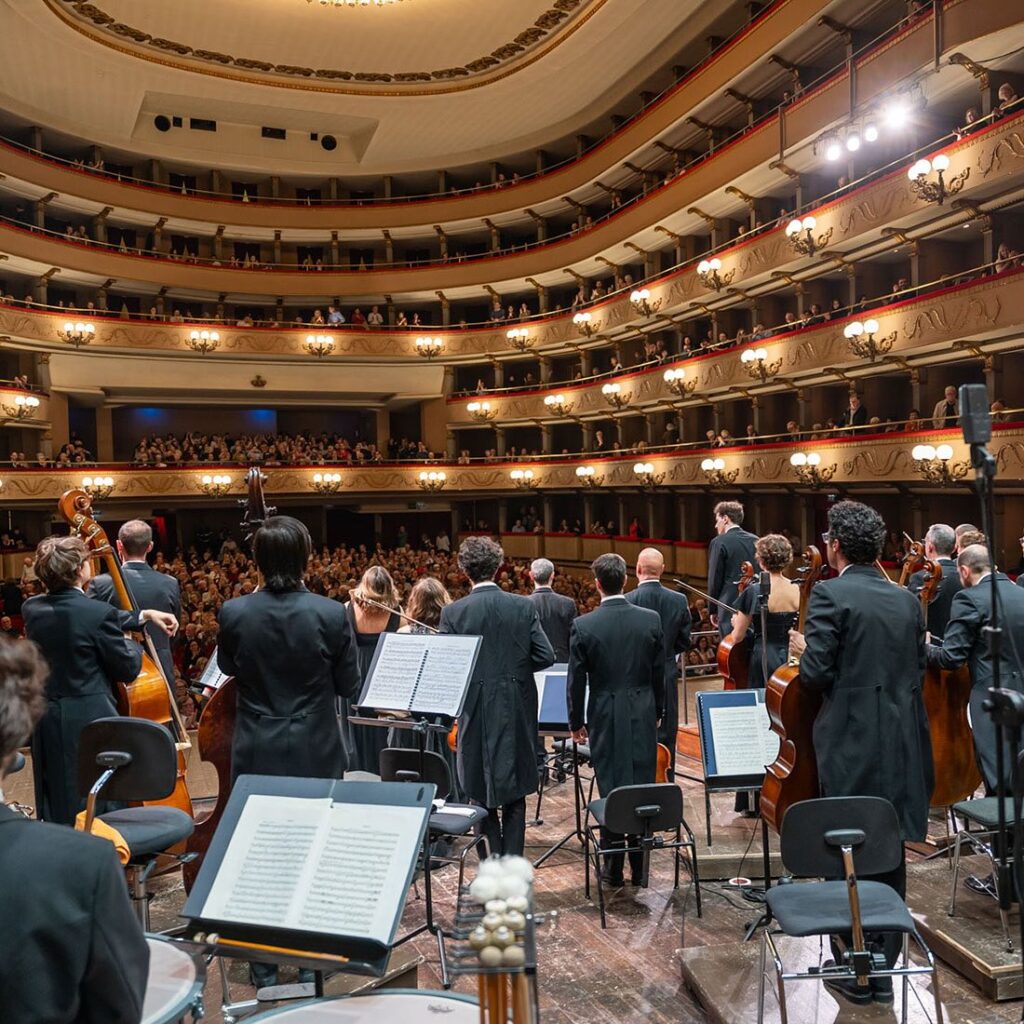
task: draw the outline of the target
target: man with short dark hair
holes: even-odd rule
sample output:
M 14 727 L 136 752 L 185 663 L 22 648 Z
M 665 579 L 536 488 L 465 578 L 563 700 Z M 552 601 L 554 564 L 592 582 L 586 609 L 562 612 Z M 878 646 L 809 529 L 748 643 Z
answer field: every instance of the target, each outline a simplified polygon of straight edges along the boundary
M 944 636 L 950 612 L 950 607 L 955 594 L 962 588 L 956 565 L 952 557 L 956 544 L 956 537 L 953 528 L 945 524 L 932 524 L 924 537 L 925 557 L 941 567 L 942 576 L 937 589 L 926 610 L 928 632 L 934 638 L 940 639 Z M 926 573 L 922 570 L 912 574 L 908 582 L 909 590 L 919 596 L 926 582 Z
M 983 545 L 970 545 L 958 555 L 957 568 L 963 588 L 953 597 L 941 647 L 930 645 L 927 650 L 928 663 L 944 669 L 956 669 L 966 663 L 969 667 L 972 683 L 970 699 L 971 721 L 975 747 L 987 790 L 995 793 L 998 781 L 996 766 L 998 748 L 993 720 L 983 706 L 993 682 L 993 667 L 985 627 L 991 622 L 992 610 L 991 576 L 992 566 L 988 551 Z M 996 571 L 996 585 L 999 602 L 999 623 L 1003 633 L 1000 662 L 1000 686 L 1024 692 L 1024 680 L 1014 654 L 1015 650 L 1024 652 L 1024 590 L 1014 585 L 1005 574 Z M 1007 745 L 1004 766 L 1006 781 L 1009 785 L 1012 756 Z
M 822 693 L 823 701 L 812 730 L 822 796 L 876 796 L 889 800 L 895 807 L 903 840 L 925 840 L 927 832 L 929 803 L 934 779 L 928 724 L 921 693 L 925 662 L 925 629 L 919 602 L 906 590 L 895 586 L 874 567 L 885 541 L 885 524 L 876 511 L 859 502 L 839 501 L 829 511 L 825 554 L 838 577 L 816 584 L 809 599 L 805 633 L 790 632 L 790 654 L 799 658 L 801 687 Z M 867 991 L 852 981 L 825 982 L 829 989 L 854 1003 L 893 1003 L 891 978 L 872 978 Z M 897 962 L 902 940 L 897 932 L 866 936 L 868 945 L 883 953 L 890 968 Z M 906 898 L 905 855 L 896 869 L 872 879 L 889 885 Z M 833 947 L 838 962 L 840 951 L 834 940 Z
M 6 927 L 0 930 L 0 986 L 5 1024 L 74 1024 L 103 1021 L 107 1024 L 137 1024 L 142 1015 L 149 957 L 147 942 L 128 898 L 123 874 L 111 842 L 72 829 L 27 818 L 5 805 L 0 791 L 0 899 Z M 47 667 L 34 644 L 0 639 L 0 782 L 10 769 L 19 747 L 24 746 L 46 707 L 44 688 Z
M 603 798 L 620 786 L 654 783 L 657 760 L 657 728 L 665 708 L 665 668 L 661 620 L 655 611 L 630 604 L 622 594 L 627 566 L 620 555 L 607 553 L 594 560 L 592 567 L 601 602 L 597 609 L 574 620 L 571 632 L 568 683 L 569 728 L 576 743 L 588 743 L 599 790 Z M 610 885 L 623 885 L 623 854 L 607 858 L 603 877 Z M 602 848 L 613 849 L 622 847 L 623 835 L 602 830 Z M 640 854 L 630 854 L 633 884 L 642 884 Z
M 664 557 L 657 548 L 645 548 L 638 555 L 636 566 L 637 587 L 624 597 L 635 606 L 652 610 L 658 613 L 662 627 L 665 701 L 658 732 L 658 741 L 667 747 L 670 753 L 669 779 L 673 779 L 678 725 L 678 704 L 679 660 L 683 659 L 690 646 L 691 616 L 687 599 L 680 593 L 665 588 L 660 582 L 665 568 Z
M 493 579 L 504 560 L 503 549 L 488 537 L 470 536 L 459 546 L 458 564 L 473 586 L 469 594 L 441 609 L 440 632 L 481 636 L 483 640 L 458 725 L 457 768 L 462 789 L 471 800 L 490 811 L 481 828 L 492 854 L 522 854 L 525 846 L 526 796 L 538 788 L 536 756 L 538 709 L 534 674 L 555 662 L 555 653 L 543 631 L 535 608 L 529 598 L 504 592 Z
M 180 619 L 180 590 L 177 578 L 155 570 L 147 563 L 147 557 L 153 549 L 152 528 L 143 520 L 131 520 L 121 526 L 116 544 L 122 563 L 122 573 L 126 586 L 138 607 L 162 611 L 172 616 L 176 621 Z M 166 678 L 173 688 L 175 675 L 170 635 L 155 623 L 149 622 L 144 627 L 153 644 Z M 110 574 L 102 574 L 93 578 L 88 594 L 118 608 L 120 603 Z M 129 624 L 128 628 L 134 628 L 134 624 Z
M 570 628 L 578 613 L 576 602 L 570 597 L 555 593 L 552 587 L 555 571 L 553 563 L 545 558 L 538 558 L 531 563 L 530 576 L 535 588 L 529 597 L 536 608 L 541 626 L 553 648 L 556 663 L 564 663 L 568 662 Z
M 723 638 L 731 631 L 732 615 L 730 608 L 735 608 L 742 563 L 746 561 L 754 563 L 757 536 L 742 529 L 744 518 L 744 509 L 741 503 L 734 501 L 723 501 L 716 504 L 714 511 L 716 535 L 709 544 L 708 555 L 708 593 L 717 603 L 710 609 L 712 625 L 717 626 Z

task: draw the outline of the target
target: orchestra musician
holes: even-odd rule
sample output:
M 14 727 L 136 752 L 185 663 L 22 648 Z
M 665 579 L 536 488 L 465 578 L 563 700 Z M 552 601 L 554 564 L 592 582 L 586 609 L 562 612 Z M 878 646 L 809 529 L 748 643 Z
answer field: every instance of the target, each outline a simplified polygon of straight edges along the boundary
M 957 570 L 963 587 L 953 598 L 941 646 L 929 645 L 927 649 L 928 663 L 943 669 L 955 669 L 966 663 L 969 667 L 972 684 L 969 704 L 974 743 L 987 791 L 994 794 L 998 780 L 996 764 L 997 752 L 995 724 L 982 705 L 993 682 L 992 663 L 985 628 L 991 621 L 992 610 L 991 575 L 993 569 L 987 548 L 981 544 L 964 547 L 957 559 Z M 996 581 L 999 603 L 999 618 L 1004 637 L 1000 661 L 1000 686 L 1024 692 L 1024 677 L 1013 650 L 1024 652 L 1024 592 L 1004 574 L 996 571 Z M 1004 766 L 1006 782 L 1010 783 L 1011 753 L 1007 745 Z
M 523 854 L 525 842 L 526 796 L 537 790 L 536 744 L 538 720 L 537 690 L 533 674 L 555 663 L 554 651 L 541 627 L 535 607 L 528 598 L 503 592 L 492 580 L 505 558 L 502 548 L 488 537 L 470 536 L 459 546 L 458 564 L 473 586 L 469 594 L 441 609 L 440 632 L 483 637 L 458 726 L 457 755 L 459 782 L 467 798 L 490 811 L 481 828 L 492 854 Z
M 729 608 L 734 607 L 739 592 L 737 582 L 740 578 L 743 561 L 754 562 L 756 535 L 743 530 L 744 506 L 735 500 L 716 503 L 714 510 L 716 536 L 711 540 L 708 550 L 708 593 L 715 603 L 711 613 L 711 624 L 717 627 L 723 638 L 731 632 L 732 614 Z
M 545 558 L 537 558 L 531 564 L 529 574 L 535 587 L 529 597 L 536 607 L 540 624 L 554 651 L 556 663 L 564 664 L 568 661 L 569 649 L 569 638 L 571 626 L 578 613 L 576 603 L 572 598 L 554 592 L 552 586 L 555 570 L 553 563 Z
M 627 568 L 622 556 L 608 552 L 594 560 L 592 567 L 601 602 L 597 609 L 576 619 L 572 627 L 567 685 L 570 728 L 574 742 L 589 744 L 599 792 L 604 797 L 620 786 L 654 783 L 657 764 L 658 725 L 664 714 L 666 672 L 661 620 L 655 611 L 632 604 L 622 594 Z M 607 857 L 601 879 L 616 888 L 624 884 L 623 867 L 624 853 Z M 624 836 L 604 829 L 601 838 L 602 849 L 622 848 Z M 632 884 L 642 884 L 642 854 L 630 853 Z
M 756 577 L 737 598 L 736 613 L 732 619 L 732 635 L 736 644 L 743 642 L 749 629 L 752 639 L 748 672 L 748 688 L 763 689 L 775 670 L 787 663 L 790 631 L 796 623 L 800 601 L 800 587 L 782 574 L 792 561 L 793 553 L 791 543 L 781 534 L 769 534 L 758 539 L 755 545 L 755 557 L 762 572 L 768 574 L 769 590 L 767 600 L 766 631 L 762 633 L 760 581 Z M 749 794 L 745 791 L 736 793 L 735 811 L 745 816 L 756 816 L 758 801 L 755 793 L 754 809 L 750 807 Z
M 232 745 L 232 781 L 244 774 L 340 779 L 349 767 L 336 712 L 336 697 L 357 699 L 361 682 L 355 642 L 342 604 L 306 590 L 304 579 L 313 548 L 309 532 L 300 520 L 284 515 L 268 517 L 253 536 L 253 556 L 262 577 L 259 590 L 224 602 L 219 614 L 218 665 L 223 674 L 234 676 L 237 689 L 237 716 Z M 274 964 L 250 962 L 251 979 L 258 988 L 277 985 L 277 968 Z M 313 980 L 312 971 L 299 971 L 300 983 Z
M 688 601 L 682 594 L 664 587 L 660 582 L 665 569 L 664 557 L 657 548 L 645 548 L 639 553 L 635 570 L 638 582 L 636 588 L 625 596 L 626 601 L 635 606 L 655 611 L 659 616 L 662 628 L 664 679 L 664 713 L 659 716 L 658 741 L 671 752 L 667 777 L 669 781 L 674 780 L 674 773 L 679 713 L 678 704 L 679 658 L 684 659 L 690 647 L 691 619 Z
M 96 719 L 117 715 L 115 684 L 135 680 L 141 666 L 141 648 L 123 635 L 127 619 L 134 629 L 149 621 L 172 633 L 177 627 L 177 619 L 157 610 L 144 609 L 135 616 L 85 596 L 92 573 L 90 554 L 83 540 L 72 536 L 51 536 L 37 546 L 35 572 L 47 591 L 26 601 L 22 608 L 26 636 L 37 644 L 50 669 L 46 688 L 47 707 L 32 736 L 33 766 L 38 816 L 43 820 L 70 825 L 86 804 L 77 791 L 77 756 L 79 737 L 84 726 Z
M 159 610 L 173 617 L 176 622 L 180 619 L 180 590 L 178 580 L 170 574 L 156 571 L 147 563 L 147 556 L 153 549 L 153 536 L 151 527 L 143 520 L 131 520 L 120 527 L 116 544 L 122 567 L 125 584 L 138 607 Z M 151 621 L 144 627 L 151 640 L 165 677 L 172 686 L 175 679 L 174 663 L 171 651 L 170 634 Z M 121 610 L 113 580 L 109 574 L 101 574 L 93 577 L 88 596 L 96 597 Z
M 953 528 L 945 524 L 933 524 L 925 534 L 924 541 L 925 558 L 941 566 L 942 576 L 935 593 L 926 610 L 926 627 L 931 637 L 940 638 L 944 636 L 949 618 L 951 605 L 954 597 L 962 588 L 957 566 L 953 557 L 957 542 Z M 919 595 L 925 583 L 926 575 L 923 570 L 911 575 L 907 586 L 915 595 Z
M 883 550 L 886 526 L 876 511 L 859 502 L 839 501 L 829 511 L 825 540 L 828 563 L 839 575 L 816 585 L 810 596 L 805 633 L 790 633 L 790 653 L 799 658 L 801 686 L 823 692 L 823 703 L 814 724 L 814 744 L 821 790 L 824 796 L 875 796 L 887 799 L 895 806 L 904 840 L 926 839 L 933 769 L 927 719 L 921 692 L 925 665 L 925 629 L 920 604 L 908 590 L 893 585 L 874 565 Z M 893 1003 L 891 978 L 870 978 L 870 993 L 863 992 L 854 981 L 836 980 L 825 983 L 830 990 L 852 1002 Z M 893 932 L 865 936 L 868 946 L 883 953 L 890 968 L 896 963 L 901 949 L 901 936 Z M 896 870 L 872 879 L 889 885 L 906 898 L 905 854 Z M 833 936 L 833 948 L 838 962 L 842 950 Z
M 137 1024 L 141 1020 L 149 959 L 148 945 L 129 900 L 123 874 L 113 845 L 109 841 L 50 823 L 33 821 L 5 805 L 0 791 L 0 901 L 6 926 L 0 930 L 0 986 L 4 1024 Z M 47 707 L 45 664 L 34 644 L 0 638 L 0 783 Z

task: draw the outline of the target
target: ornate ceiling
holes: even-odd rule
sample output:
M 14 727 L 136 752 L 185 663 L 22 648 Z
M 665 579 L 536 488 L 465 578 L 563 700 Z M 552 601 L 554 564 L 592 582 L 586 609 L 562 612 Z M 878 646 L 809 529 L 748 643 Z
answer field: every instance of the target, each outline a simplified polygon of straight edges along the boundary
M 697 0 L 644 0 L 642 18 L 634 0 L 413 0 L 379 9 L 335 8 L 298 0 L 182 0 L 170 4 L 149 0 L 0 0 L 0 106 L 25 120 L 93 140 L 111 150 L 235 169 L 311 176 L 424 172 L 503 157 L 568 137 L 606 115 L 617 101 L 641 88 L 655 69 L 672 63 L 686 43 L 706 35 L 722 7 Z M 161 134 L 153 124 L 157 114 L 182 118 L 183 126 Z M 216 133 L 188 130 L 191 117 L 217 121 Z M 286 141 L 261 138 L 263 125 L 287 130 Z M 326 152 L 313 135 L 334 134 L 338 149 Z

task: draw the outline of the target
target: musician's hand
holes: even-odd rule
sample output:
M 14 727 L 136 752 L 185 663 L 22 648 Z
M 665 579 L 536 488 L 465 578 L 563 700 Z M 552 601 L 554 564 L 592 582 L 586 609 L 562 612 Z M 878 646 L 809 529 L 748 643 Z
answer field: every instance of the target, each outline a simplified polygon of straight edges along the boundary
M 572 740 L 578 744 L 586 744 L 588 741 L 588 733 L 585 726 L 577 730 L 573 730 L 571 733 Z
M 172 637 L 176 635 L 179 627 L 179 623 L 177 617 L 172 613 L 151 609 L 144 609 L 140 614 L 140 623 L 152 623 L 168 635 Z
M 717 614 L 710 614 L 710 621 L 712 626 L 717 629 L 719 624 L 719 620 Z
M 789 656 L 798 658 L 802 655 L 806 648 L 806 641 L 803 634 L 795 630 L 789 630 Z

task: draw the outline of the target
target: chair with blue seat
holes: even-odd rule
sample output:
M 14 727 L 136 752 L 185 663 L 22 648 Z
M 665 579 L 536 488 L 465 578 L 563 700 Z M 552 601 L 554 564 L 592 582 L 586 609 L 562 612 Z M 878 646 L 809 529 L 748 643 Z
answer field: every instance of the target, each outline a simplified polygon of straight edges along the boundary
M 98 719 L 85 727 L 80 735 L 77 770 L 80 795 L 87 796 L 86 831 L 90 831 L 95 817 L 121 834 L 129 848 L 130 858 L 125 867 L 131 900 L 144 929 L 150 931 L 148 879 L 160 855 L 168 853 L 192 834 L 195 822 L 188 814 L 174 807 L 160 805 L 130 806 L 96 815 L 98 799 L 132 804 L 163 799 L 173 794 L 177 781 L 177 750 L 169 729 L 148 719 L 125 717 Z
M 801 972 L 785 971 L 770 928 L 762 931 L 758 996 L 758 1023 L 764 1020 L 767 957 L 770 952 L 775 969 L 782 1024 L 788 1024 L 786 981 L 813 980 L 823 983 L 856 984 L 855 992 L 870 1000 L 871 979 L 902 977 L 902 1021 L 907 1021 L 909 977 L 916 974 L 931 974 L 937 1024 L 943 1020 L 934 956 L 921 937 L 903 899 L 892 887 L 879 881 L 857 881 L 857 871 L 866 876 L 886 874 L 897 869 L 903 855 L 898 816 L 891 802 L 877 797 L 835 797 L 803 801 L 790 806 L 783 819 L 780 840 L 781 857 L 786 870 L 795 877 L 821 880 L 781 884 L 767 890 L 766 904 L 780 931 L 788 937 L 851 936 L 841 963 Z M 865 933 L 902 933 L 902 967 L 889 968 L 884 955 L 865 946 Z M 909 959 L 909 938 L 914 939 L 928 966 L 913 966 Z

